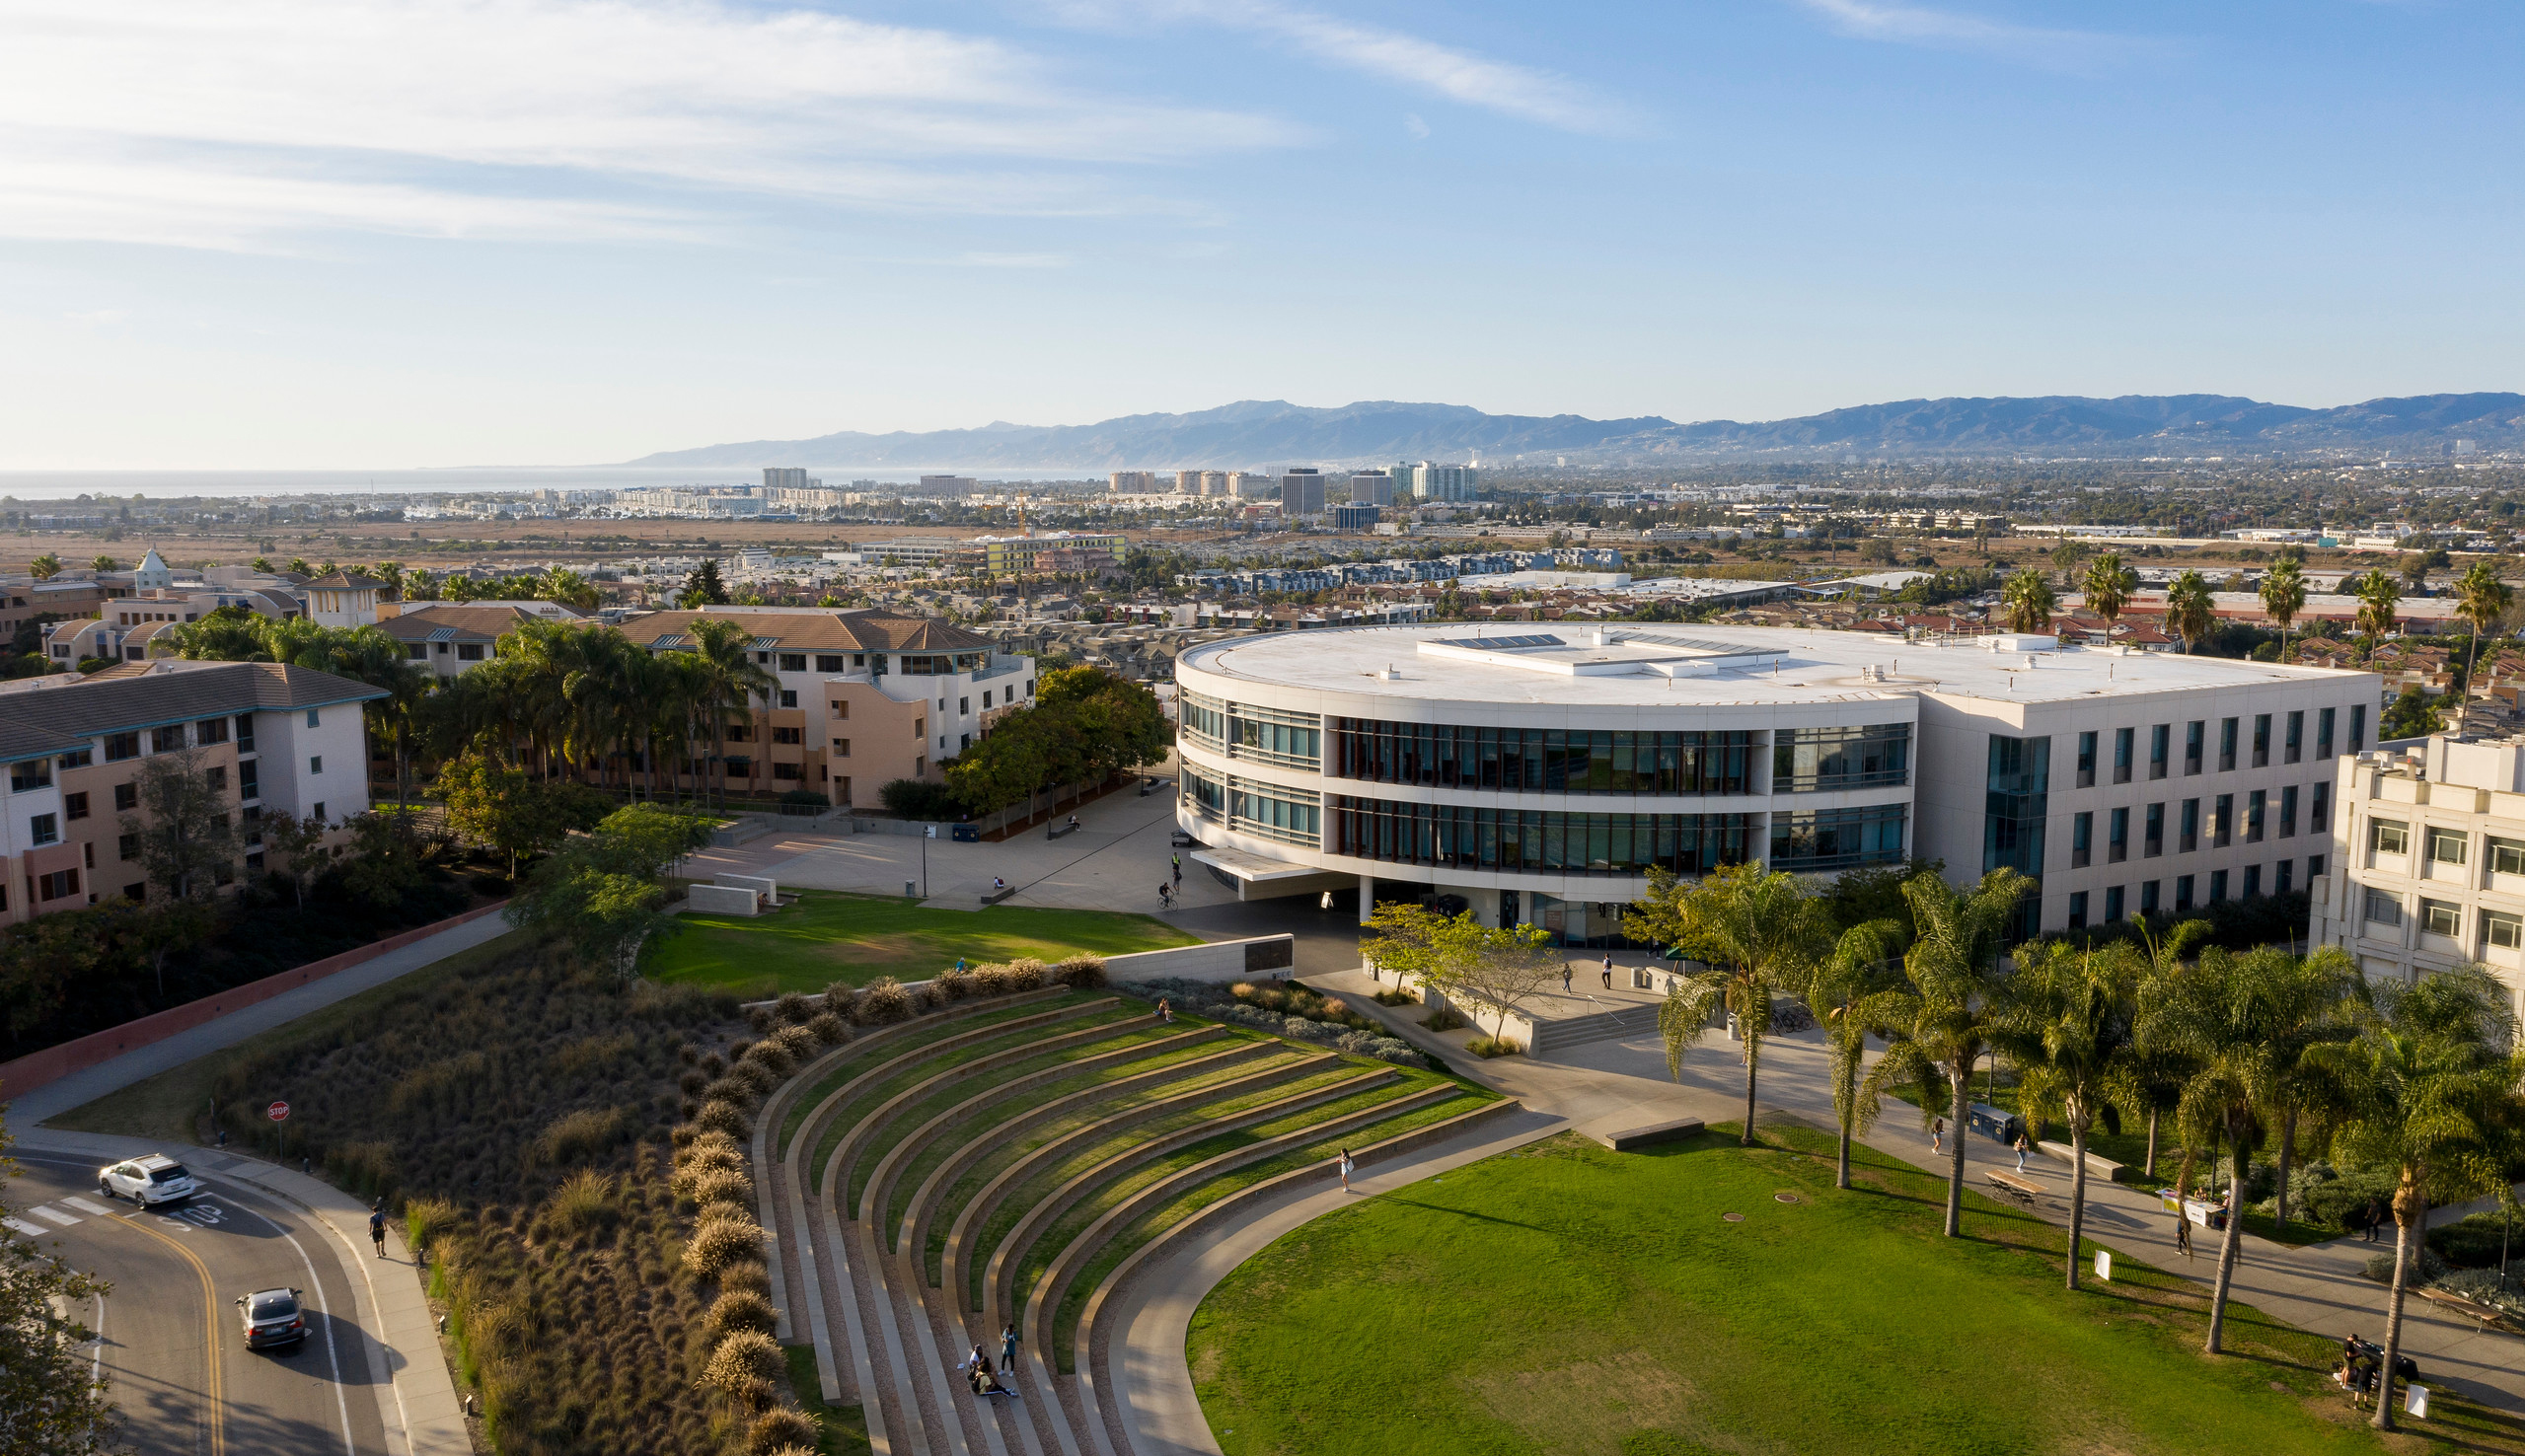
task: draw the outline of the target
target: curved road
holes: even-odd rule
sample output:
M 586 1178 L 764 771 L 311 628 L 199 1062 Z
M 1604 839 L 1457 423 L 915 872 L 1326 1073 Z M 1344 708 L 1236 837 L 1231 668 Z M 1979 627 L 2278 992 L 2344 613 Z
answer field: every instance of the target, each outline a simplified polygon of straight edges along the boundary
M 110 1280 L 112 1292 L 79 1314 L 103 1335 L 92 1353 L 124 1420 L 123 1439 L 148 1456 L 226 1456 L 264 1452 L 383 1456 L 387 1449 L 375 1371 L 383 1367 L 373 1344 L 358 1327 L 345 1251 L 297 1209 L 229 1180 L 202 1177 L 205 1193 L 188 1202 L 141 1212 L 126 1201 L 99 1198 L 94 1165 L 52 1152 L 16 1151 L 23 1176 L 10 1183 L 11 1232 L 31 1238 L 66 1262 Z M 234 1299 L 252 1290 L 286 1285 L 301 1289 L 309 1337 L 295 1346 L 248 1351 Z

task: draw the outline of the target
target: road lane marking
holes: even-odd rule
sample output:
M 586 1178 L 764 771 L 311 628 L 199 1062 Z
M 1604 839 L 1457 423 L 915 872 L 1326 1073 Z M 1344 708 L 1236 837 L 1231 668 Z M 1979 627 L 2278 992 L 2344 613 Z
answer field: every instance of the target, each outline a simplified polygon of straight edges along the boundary
M 46 1205 L 37 1205 L 27 1210 L 34 1214 L 65 1227 L 84 1221 L 77 1216 L 61 1212 Z
M 208 1456 L 225 1456 L 224 1435 L 224 1377 L 222 1367 L 222 1325 L 214 1280 L 205 1264 L 187 1247 L 134 1215 L 116 1220 L 159 1240 L 187 1262 L 194 1270 L 200 1281 L 205 1303 L 206 1342 L 205 1349 Z
M 37 1238 L 48 1237 L 53 1231 L 45 1227 L 13 1216 L 0 1219 L 0 1223 L 25 1235 Z
M 97 1307 L 97 1314 L 94 1329 L 94 1350 L 92 1354 L 92 1384 L 103 1385 L 102 1354 L 106 1347 L 105 1328 L 106 1296 L 102 1293 L 95 1295 Z
M 325 1315 L 327 1342 L 346 1456 L 357 1456 L 347 1413 L 346 1391 L 342 1382 L 335 1325 L 331 1316 L 330 1305 L 321 1279 L 308 1253 L 291 1232 L 267 1214 L 239 1204 L 239 1210 L 253 1214 L 274 1229 L 299 1253 L 317 1297 L 320 1311 Z
M 64 1203 L 92 1215 L 111 1216 L 114 1210 L 85 1198 L 77 1196 L 68 1196 L 59 1201 Z

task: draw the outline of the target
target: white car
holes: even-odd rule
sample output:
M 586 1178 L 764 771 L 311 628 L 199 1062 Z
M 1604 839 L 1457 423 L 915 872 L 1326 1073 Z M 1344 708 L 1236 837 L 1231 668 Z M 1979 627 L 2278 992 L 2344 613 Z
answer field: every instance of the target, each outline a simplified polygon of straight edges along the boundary
M 127 1197 L 143 1206 L 185 1201 L 202 1192 L 199 1184 L 183 1164 L 163 1155 L 153 1154 L 101 1168 L 98 1174 L 99 1192 L 107 1198 Z

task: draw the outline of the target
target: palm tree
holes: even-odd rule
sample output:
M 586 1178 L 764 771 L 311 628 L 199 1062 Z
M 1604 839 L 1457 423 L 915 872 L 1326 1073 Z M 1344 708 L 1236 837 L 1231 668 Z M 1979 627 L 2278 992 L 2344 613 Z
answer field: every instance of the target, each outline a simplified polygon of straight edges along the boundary
M 34 558 L 30 563 L 29 570 L 31 575 L 37 580 L 47 580 L 57 575 L 63 569 L 59 558 L 51 552 L 45 552 Z
M 2273 1029 L 2271 1053 L 2274 1067 L 2269 1111 L 2278 1123 L 2277 1188 L 2274 1211 L 2277 1230 L 2284 1239 L 2288 1208 L 2288 1183 L 2300 1123 L 2311 1118 L 2320 1124 L 2335 1121 L 2345 1105 L 2347 1091 L 2325 1070 L 2321 1048 L 2354 1038 L 2369 1009 L 2369 985 L 2348 954 L 2338 946 L 2326 946 L 2298 961 L 2284 983 L 2289 993 L 2286 1016 Z
M 698 707 L 707 720 L 713 761 L 718 764 L 718 805 L 724 807 L 726 786 L 725 730 L 730 714 L 748 713 L 754 696 L 768 696 L 777 690 L 777 679 L 752 660 L 753 631 L 734 620 L 699 618 L 687 628 L 703 691 Z
M 2349 1157 L 2394 1168 L 2399 1176 L 2393 1202 L 2397 1243 L 2379 1389 L 2372 1425 L 2393 1429 L 2392 1389 L 2412 1261 L 2430 1206 L 2500 1189 L 2525 1137 L 2520 1137 L 2520 1081 L 2525 1079 L 2525 1053 L 2514 1051 L 2517 1029 L 2504 986 L 2478 965 L 2429 975 L 2409 987 L 2379 988 L 2377 1014 L 2354 1041 L 2325 1047 L 2320 1059 L 2357 1096 L 2335 1140 Z
M 1648 898 L 1624 916 L 1625 932 L 1633 938 L 1673 945 L 1711 969 L 1672 979 L 1659 1017 L 1670 1072 L 1678 1079 L 1682 1060 L 1721 1006 L 1736 1013 L 1745 1068 L 1745 1113 L 1741 1141 L 1747 1146 L 1754 1142 L 1756 1082 L 1762 1042 L 1769 1029 L 1773 992 L 1801 986 L 1832 942 L 1832 923 L 1827 910 L 1789 873 L 1768 873 L 1758 862 L 1719 868 L 1688 888 L 1665 871 L 1653 871 Z
M 2047 630 L 2056 605 L 2056 598 L 2046 576 L 2039 570 L 2025 567 L 2010 577 L 2003 588 L 2002 601 L 2011 630 L 2022 633 L 2038 633 Z
M 2083 583 L 2085 603 L 2107 621 L 2109 642 L 2112 629 L 2138 584 L 2137 572 L 2124 564 L 2118 553 L 2107 552 L 2097 557 L 2089 568 Z
M 2380 568 L 2372 568 L 2358 579 L 2355 593 L 2360 603 L 2355 618 L 2355 625 L 2368 636 L 2364 653 L 2371 658 L 2378 640 L 2396 625 L 2401 591 L 2394 578 Z
M 1933 871 L 1923 871 L 1902 884 L 1919 934 L 1904 959 L 1905 985 L 1874 995 L 1855 1012 L 1867 1026 L 1889 1036 L 1889 1050 L 1868 1075 L 1860 1095 L 1871 1097 L 1890 1087 L 1915 1087 L 1924 1121 L 1944 1110 L 1956 1120 L 1944 1232 L 1950 1237 L 1960 1236 L 1966 1154 L 1965 1124 L 1968 1078 L 1986 1048 L 2005 983 L 1998 966 L 2008 933 L 2035 882 L 2011 868 L 1989 871 L 1974 889 L 1958 893 Z
M 2279 624 L 2281 633 L 2280 662 L 2287 662 L 2287 633 L 2295 616 L 2303 610 L 2307 595 L 2306 583 L 2298 563 L 2292 559 L 2282 559 L 2265 573 L 2260 592 L 2266 614 Z
M 1850 1151 L 1855 1131 L 1874 1124 L 1881 1100 L 1862 1094 L 1860 1082 L 1869 1028 L 1857 1011 L 1871 997 L 1894 988 L 1900 982 L 1899 957 L 1906 933 L 1900 921 L 1891 918 L 1864 922 L 1843 932 L 1830 955 L 1810 976 L 1805 992 L 1810 1006 L 1825 1029 L 1839 1132 L 1835 1188 L 1850 1189 Z
M 96 571 L 102 573 L 114 571 L 117 567 L 117 561 L 113 556 L 107 554 L 100 554 L 92 558 L 90 565 Z
M 2178 1111 L 2183 1090 L 2197 1066 L 2186 1048 L 2170 1043 L 2157 1026 L 2143 1019 L 2136 1028 L 2134 1047 L 2125 1075 L 2116 1090 L 2124 1113 L 2145 1118 L 2147 1127 L 2143 1173 L 2153 1180 L 2157 1175 L 2163 1115 Z M 2178 922 L 2161 938 L 2152 932 L 2143 916 L 2135 919 L 2143 959 L 2139 995 L 2144 1004 L 2155 994 L 2155 983 L 2185 974 L 2192 949 L 2207 939 L 2212 929 L 2209 921 L 2196 919 Z
M 2041 951 L 2023 954 L 1990 1035 L 1994 1049 L 2024 1070 L 2019 1110 L 2057 1114 L 2070 1132 L 2072 1165 L 2066 1287 L 2077 1290 L 2087 1180 L 2086 1146 L 2089 1129 L 2099 1115 L 2112 1119 L 2116 1111 L 2113 1096 L 2127 1075 L 2134 1051 L 2137 991 L 2145 962 L 2125 941 L 2096 951 L 2054 941 Z
M 2496 569 L 2488 561 L 2478 561 L 2455 582 L 2458 603 L 2456 615 L 2472 627 L 2464 679 L 2468 691 L 2477 656 L 2480 634 L 2494 627 L 2513 600 L 2513 590 L 2499 579 Z
M 2184 640 L 2186 654 L 2192 653 L 2197 642 L 2215 629 L 2214 600 L 2209 586 L 2197 570 L 2185 570 L 2170 587 L 2167 602 L 2167 626 Z

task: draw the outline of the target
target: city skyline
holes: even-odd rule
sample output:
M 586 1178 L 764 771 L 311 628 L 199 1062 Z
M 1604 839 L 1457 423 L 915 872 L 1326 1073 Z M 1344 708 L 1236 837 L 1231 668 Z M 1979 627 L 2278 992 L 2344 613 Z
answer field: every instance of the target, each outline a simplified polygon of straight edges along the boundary
M 441 3 L 261 4 L 199 19 L 152 0 L 99 29 L 56 0 L 19 0 L 0 94 L 0 286 L 9 330 L 7 470 L 577 465 L 730 440 L 1088 420 L 1251 400 L 1448 400 L 1497 413 L 1771 420 L 1868 401 L 1955 396 L 2221 392 L 2315 405 L 2514 384 L 2507 170 L 2516 105 L 2498 84 L 2519 40 L 2515 16 L 2483 5 L 2276 7 L 1909 6 L 1827 0 L 1683 12 L 1627 6 L 1546 16 L 1495 4 L 1302 7 L 1266 0 L 1130 0 L 970 7 L 523 4 L 493 12 Z

